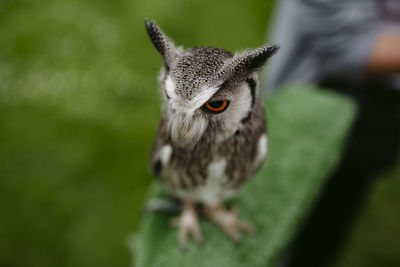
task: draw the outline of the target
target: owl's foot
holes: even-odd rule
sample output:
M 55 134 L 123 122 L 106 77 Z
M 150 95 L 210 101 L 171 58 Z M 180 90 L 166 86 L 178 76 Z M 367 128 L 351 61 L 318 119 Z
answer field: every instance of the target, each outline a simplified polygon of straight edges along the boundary
M 196 211 L 196 207 L 194 203 L 188 202 L 184 202 L 182 206 L 182 212 L 180 217 L 174 218 L 172 222 L 174 226 L 178 227 L 178 239 L 180 247 L 185 250 L 187 247 L 189 235 L 192 235 L 195 240 L 199 243 L 203 242 L 203 238 L 200 230 Z
M 238 210 L 235 208 L 228 210 L 221 205 L 215 206 L 209 206 L 205 208 L 205 215 L 211 220 L 220 226 L 226 234 L 232 238 L 235 242 L 239 243 L 241 240 L 241 231 L 252 233 L 256 232 L 255 228 L 248 222 L 240 221 L 238 218 Z

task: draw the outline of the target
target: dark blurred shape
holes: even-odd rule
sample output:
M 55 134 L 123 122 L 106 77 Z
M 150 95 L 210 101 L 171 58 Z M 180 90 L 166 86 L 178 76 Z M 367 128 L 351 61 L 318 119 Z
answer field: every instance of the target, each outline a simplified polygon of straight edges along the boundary
M 319 0 L 284 0 L 279 2 L 275 20 L 273 24 L 271 41 L 281 44 L 283 52 L 272 60 L 267 70 L 267 94 L 285 84 L 302 82 L 315 84 L 324 88 L 342 93 L 355 100 L 359 107 L 359 112 L 341 162 L 329 181 L 303 227 L 282 261 L 280 266 L 327 266 L 338 252 L 350 229 L 350 225 L 363 203 L 372 181 L 378 173 L 392 167 L 398 157 L 400 144 L 400 2 L 388 0 L 355 0 L 351 1 Z

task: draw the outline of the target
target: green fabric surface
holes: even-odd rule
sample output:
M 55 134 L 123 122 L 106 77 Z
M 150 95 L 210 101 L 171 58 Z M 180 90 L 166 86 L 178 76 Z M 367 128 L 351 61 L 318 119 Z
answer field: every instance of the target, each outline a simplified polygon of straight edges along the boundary
M 183 251 L 178 247 L 177 230 L 170 225 L 171 215 L 153 212 L 145 215 L 141 218 L 139 229 L 132 242 L 135 267 L 160 266 L 205 266 L 272 266 L 276 261 L 285 247 L 290 241 L 301 223 L 330 173 L 338 162 L 343 145 L 356 112 L 355 105 L 345 97 L 323 90 L 312 89 L 299 85 L 289 90 L 283 90 L 272 98 L 267 104 L 269 146 L 267 160 L 262 168 L 244 187 L 240 194 L 230 202 L 239 207 L 241 219 L 248 221 L 257 227 L 258 231 L 256 235 L 245 235 L 241 244 L 236 246 L 217 226 L 201 217 L 201 228 L 205 241 L 200 246 L 191 239 L 188 251 Z M 148 198 L 164 194 L 162 186 L 156 181 L 149 190 Z

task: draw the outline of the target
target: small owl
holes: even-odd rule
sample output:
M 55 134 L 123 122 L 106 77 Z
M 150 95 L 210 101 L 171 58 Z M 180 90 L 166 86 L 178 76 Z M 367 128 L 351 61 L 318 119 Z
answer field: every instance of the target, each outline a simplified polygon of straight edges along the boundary
M 162 85 L 162 114 L 151 155 L 151 169 L 165 186 L 168 192 L 182 201 L 182 213 L 174 222 L 178 229 L 178 242 L 185 249 L 190 234 L 197 241 L 203 240 L 199 227 L 197 213 L 199 205 L 206 216 L 218 225 L 231 237 L 236 241 L 241 240 L 241 231 L 254 232 L 253 225 L 238 219 L 237 209 L 228 210 L 224 205 L 224 201 L 238 193 L 245 181 L 262 165 L 267 153 L 267 138 L 263 104 L 259 96 L 258 79 L 257 71 L 278 49 L 277 45 L 270 46 L 266 45 L 234 54 L 222 49 L 211 47 L 198 47 L 186 49 L 175 46 L 154 21 L 145 21 L 147 32 L 154 46 L 162 56 L 164 62 L 159 79 Z

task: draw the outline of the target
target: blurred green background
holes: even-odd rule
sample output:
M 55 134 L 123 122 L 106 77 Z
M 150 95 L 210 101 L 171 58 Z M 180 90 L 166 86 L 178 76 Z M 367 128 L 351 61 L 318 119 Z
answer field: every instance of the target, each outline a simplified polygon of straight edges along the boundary
M 151 44 L 144 30 L 144 18 L 155 19 L 177 44 L 188 46 L 212 45 L 234 51 L 263 44 L 274 1 L 256 0 L 243 1 L 123 0 L 63 0 L 1 0 L 0 5 L 0 266 L 128 266 L 131 260 L 127 244 L 130 236 L 135 230 L 147 187 L 153 178 L 148 174 L 147 161 L 150 147 L 159 116 L 160 106 L 156 77 L 161 63 L 161 58 Z M 396 167 L 375 185 L 365 209 L 356 222 L 356 229 L 351 235 L 345 252 L 333 266 L 385 266 L 377 263 L 396 261 L 400 240 L 394 233 L 400 234 L 399 197 L 395 189 L 400 188 L 400 168 Z

